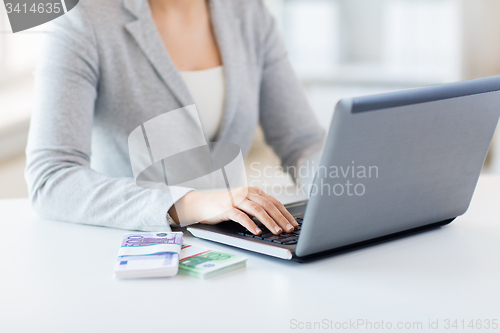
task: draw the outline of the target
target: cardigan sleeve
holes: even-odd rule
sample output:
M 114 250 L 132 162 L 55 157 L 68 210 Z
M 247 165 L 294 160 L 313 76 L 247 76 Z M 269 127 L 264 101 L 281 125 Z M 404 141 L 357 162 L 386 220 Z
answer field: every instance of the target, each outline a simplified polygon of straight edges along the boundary
M 133 178 L 113 178 L 92 170 L 90 166 L 91 148 L 91 137 L 95 104 L 99 83 L 99 48 L 93 27 L 85 12 L 85 3 L 80 3 L 77 7 L 67 14 L 53 21 L 51 33 L 46 34 L 46 41 L 38 62 L 35 74 L 35 103 L 27 146 L 27 163 L 25 175 L 28 186 L 32 206 L 39 216 L 49 219 L 126 229 L 150 231 L 168 230 L 167 213 L 172 204 L 190 191 L 188 188 L 172 187 L 168 190 L 142 188 L 137 186 Z
M 274 19 L 261 2 L 260 11 L 261 29 L 260 48 L 262 63 L 262 74 L 260 92 L 260 123 L 264 133 L 266 141 L 273 149 L 280 158 L 284 168 L 297 168 L 300 161 L 318 154 L 321 149 L 325 135 L 325 131 L 320 126 L 307 100 L 303 89 L 290 64 L 285 47 L 280 35 Z M 296 180 L 296 175 L 292 173 L 291 176 Z

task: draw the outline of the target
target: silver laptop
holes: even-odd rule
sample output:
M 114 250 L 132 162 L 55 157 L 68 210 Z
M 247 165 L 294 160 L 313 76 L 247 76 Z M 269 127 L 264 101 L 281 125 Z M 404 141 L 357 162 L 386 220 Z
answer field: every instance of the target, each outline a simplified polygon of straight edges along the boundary
M 255 236 L 236 223 L 228 221 L 215 225 L 194 224 L 187 229 L 197 237 L 288 260 L 304 261 L 400 237 L 447 224 L 467 211 L 500 115 L 500 76 L 343 100 L 337 104 L 308 200 L 286 206 L 301 225 L 293 233 L 274 236 L 262 225 L 263 235 Z

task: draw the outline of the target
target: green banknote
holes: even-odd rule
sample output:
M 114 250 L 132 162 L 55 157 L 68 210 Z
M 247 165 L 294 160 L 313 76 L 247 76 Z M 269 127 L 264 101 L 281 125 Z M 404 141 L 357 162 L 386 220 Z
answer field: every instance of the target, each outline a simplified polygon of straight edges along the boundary
M 179 273 L 182 274 L 200 278 L 208 278 L 245 266 L 247 258 L 231 254 L 215 251 L 208 250 L 190 245 L 183 245 L 181 253 L 181 257 L 179 261 Z

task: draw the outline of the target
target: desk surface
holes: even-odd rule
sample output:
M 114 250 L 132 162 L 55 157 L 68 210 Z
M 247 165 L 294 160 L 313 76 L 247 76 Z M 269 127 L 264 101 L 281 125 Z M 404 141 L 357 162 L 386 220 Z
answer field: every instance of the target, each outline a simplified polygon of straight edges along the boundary
M 446 319 L 467 321 L 462 332 L 473 331 L 467 327 L 471 319 L 500 319 L 500 177 L 484 176 L 480 180 L 469 211 L 450 225 L 425 233 L 306 264 L 284 261 L 185 236 L 186 242 L 248 257 L 247 267 L 209 280 L 201 280 L 184 276 L 163 279 L 113 280 L 112 272 L 120 242 L 125 231 L 38 219 L 31 210 L 26 199 L 0 201 L 0 221 L 2 232 L 0 247 L 0 332 L 136 332 L 142 330 L 161 332 L 278 332 L 297 331 L 300 323 L 328 321 L 328 325 L 361 320 L 384 326 L 421 322 L 425 332 L 430 322 L 439 321 L 440 332 L 446 326 Z M 366 326 L 359 326 L 359 332 Z

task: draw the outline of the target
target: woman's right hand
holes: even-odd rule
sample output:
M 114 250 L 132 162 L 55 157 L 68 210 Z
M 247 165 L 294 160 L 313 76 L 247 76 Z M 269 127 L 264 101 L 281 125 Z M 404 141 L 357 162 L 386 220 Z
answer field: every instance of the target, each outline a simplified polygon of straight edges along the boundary
M 240 198 L 234 206 L 228 191 L 207 193 L 194 191 L 188 193 L 173 205 L 169 211 L 170 216 L 178 223 L 185 224 L 198 222 L 206 224 L 216 224 L 225 221 L 231 220 L 237 222 L 256 235 L 261 234 L 262 230 L 256 225 L 248 215 L 254 216 L 274 234 L 277 235 L 284 231 L 289 232 L 293 231 L 298 224 L 293 217 L 279 201 L 257 187 L 244 187 L 230 192 L 234 198 Z

